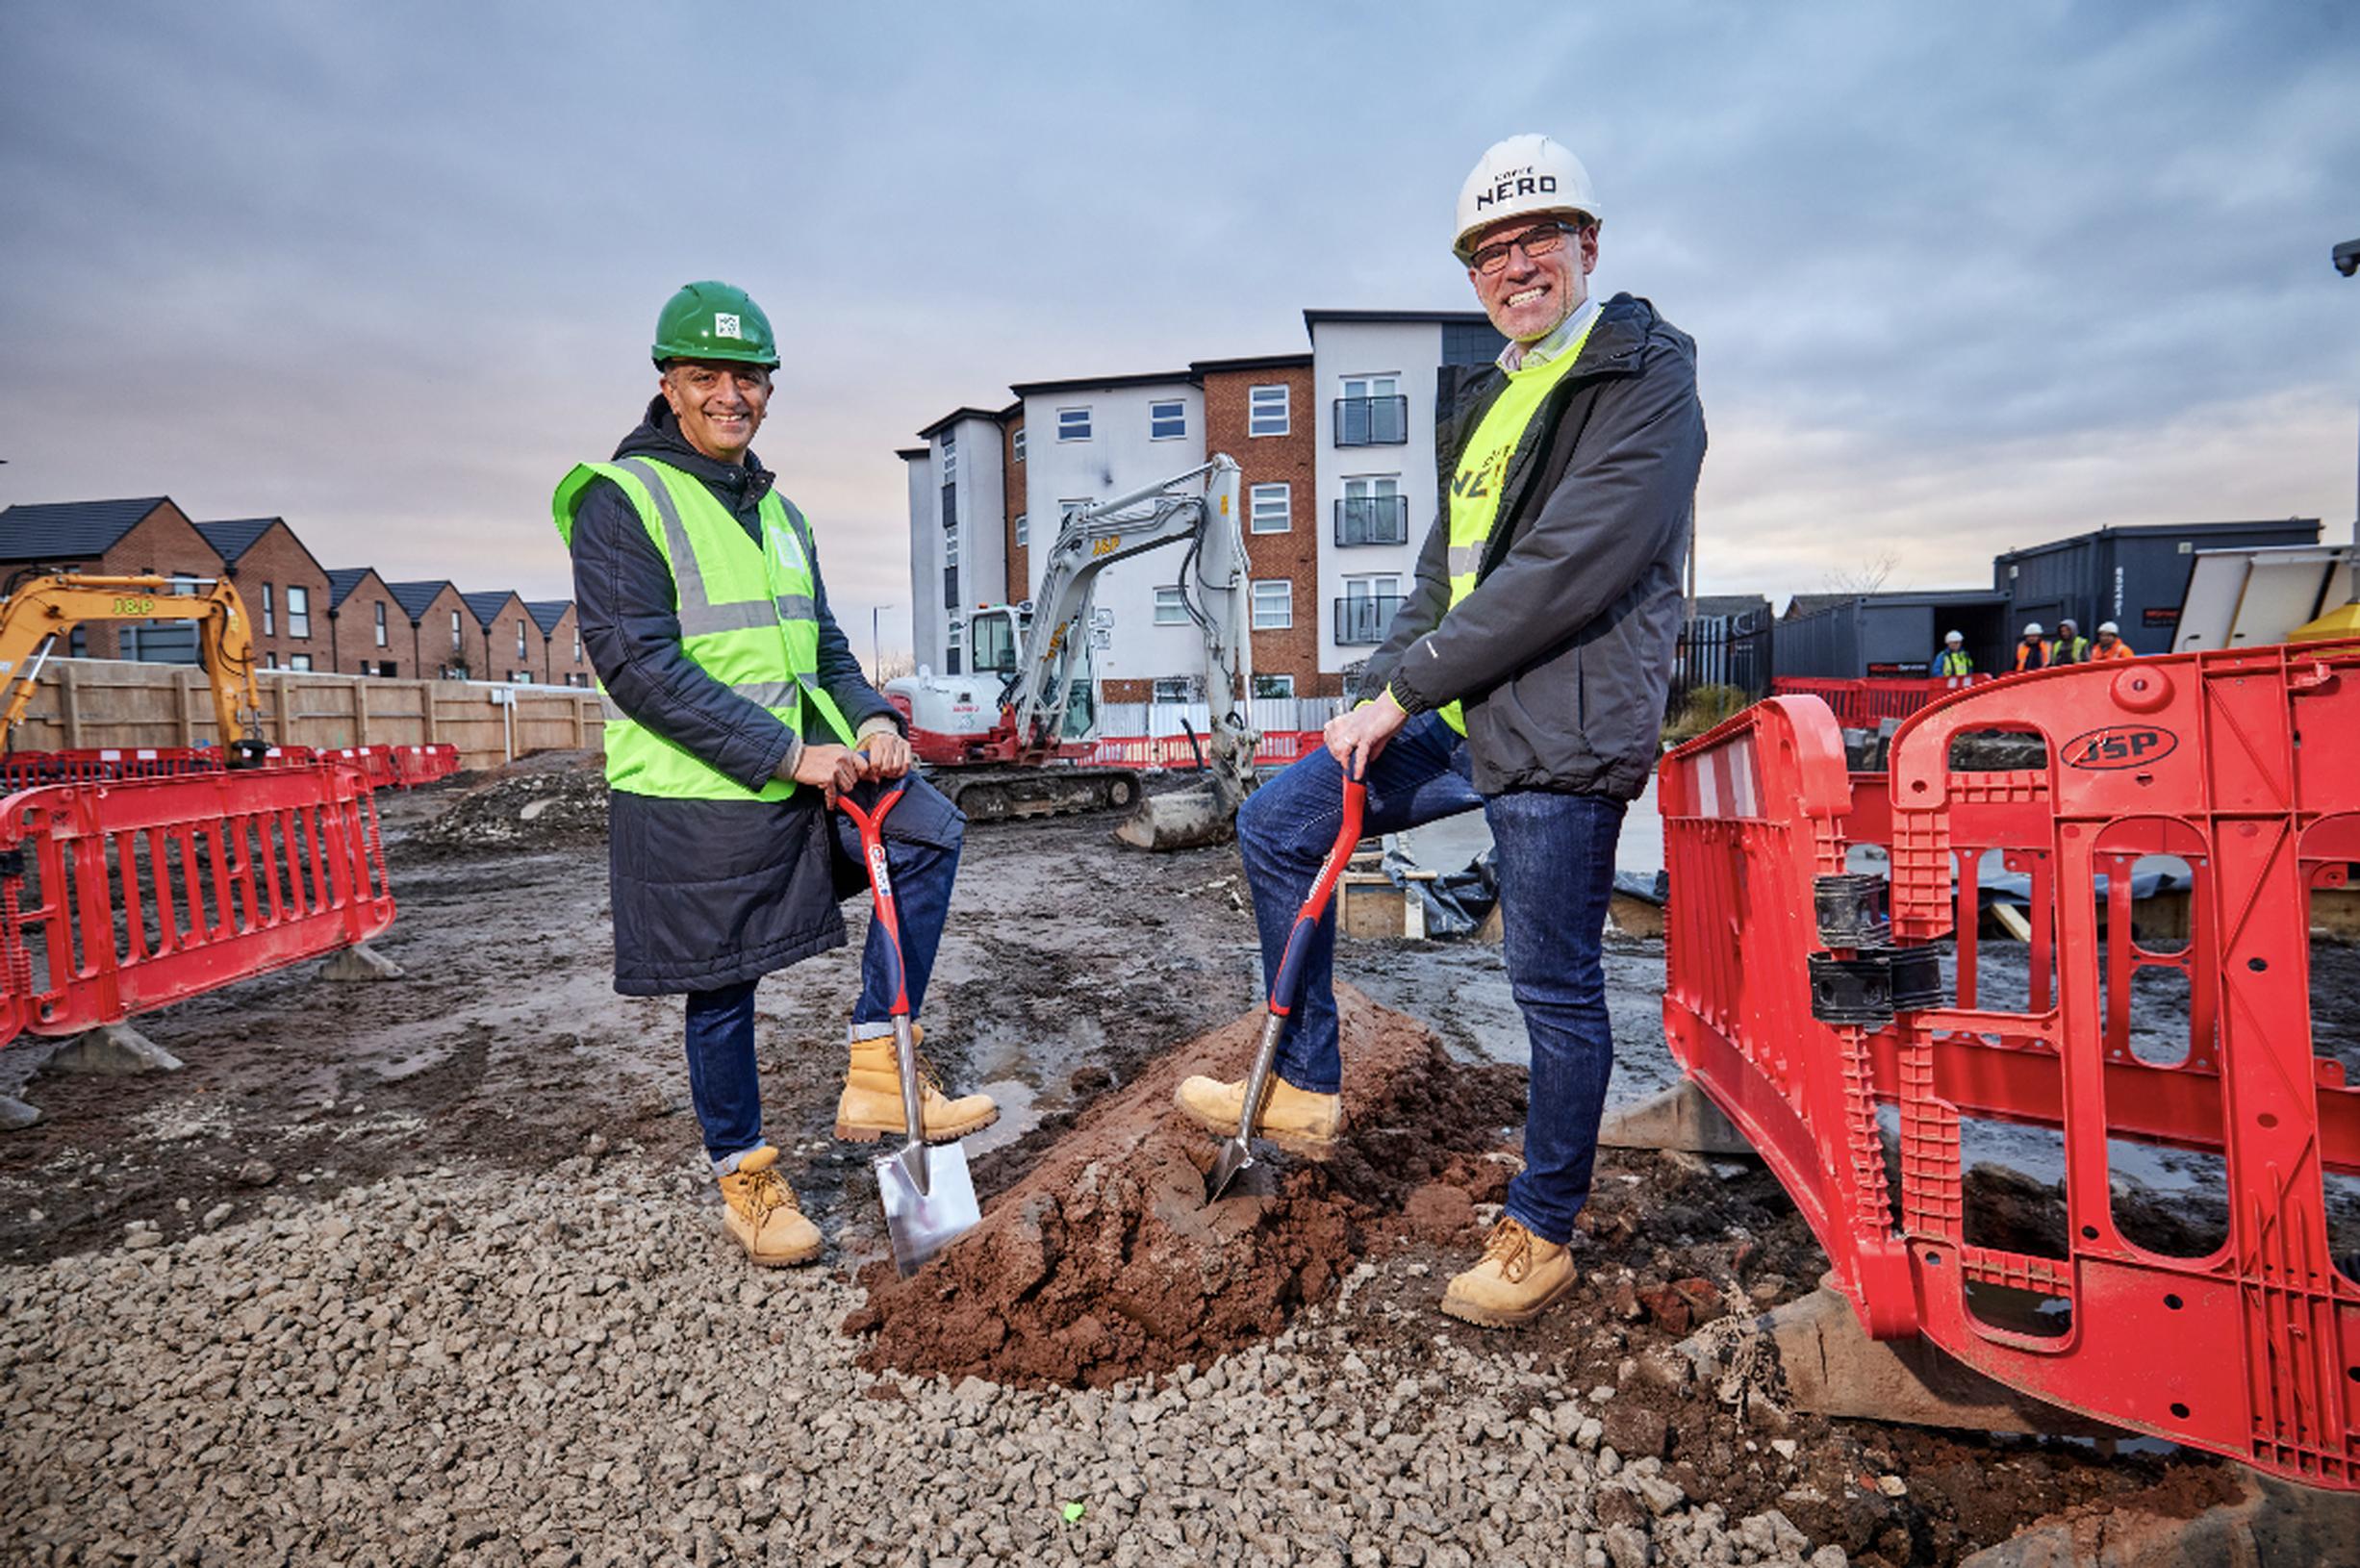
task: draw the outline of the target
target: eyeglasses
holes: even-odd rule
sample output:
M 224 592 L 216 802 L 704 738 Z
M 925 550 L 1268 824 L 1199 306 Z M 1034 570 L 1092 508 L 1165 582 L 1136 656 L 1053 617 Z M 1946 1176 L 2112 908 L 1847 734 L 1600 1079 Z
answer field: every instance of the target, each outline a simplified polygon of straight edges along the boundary
M 1522 248 L 1527 257 L 1535 260 L 1552 254 L 1561 248 L 1565 236 L 1580 232 L 1575 225 L 1553 220 L 1486 245 L 1472 253 L 1468 265 L 1485 277 L 1497 275 L 1507 267 L 1512 248 Z

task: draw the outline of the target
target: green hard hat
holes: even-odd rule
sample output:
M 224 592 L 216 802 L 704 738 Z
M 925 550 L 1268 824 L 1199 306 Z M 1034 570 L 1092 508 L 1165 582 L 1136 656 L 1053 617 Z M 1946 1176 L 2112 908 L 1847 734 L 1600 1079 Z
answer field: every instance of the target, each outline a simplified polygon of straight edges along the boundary
M 744 291 L 718 281 L 703 281 L 685 285 L 669 299 L 660 313 L 651 355 L 657 366 L 675 358 L 738 361 L 774 368 L 779 365 L 774 337 L 766 315 Z

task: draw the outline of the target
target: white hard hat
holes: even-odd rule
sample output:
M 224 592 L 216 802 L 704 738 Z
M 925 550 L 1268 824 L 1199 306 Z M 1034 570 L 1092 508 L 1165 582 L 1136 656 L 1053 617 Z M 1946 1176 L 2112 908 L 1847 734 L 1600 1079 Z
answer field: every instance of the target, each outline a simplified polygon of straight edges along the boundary
M 1946 633 L 1944 640 L 1946 644 L 1963 644 L 1964 640 L 1963 634 L 1957 630 L 1952 630 Z
M 2041 623 L 2034 621 L 2025 625 L 2022 635 L 2028 637 L 2036 637 L 2044 635 L 2043 628 Z
M 1593 187 L 1584 165 L 1573 154 L 1546 135 L 1527 134 L 1505 139 L 1487 149 L 1464 182 L 1457 203 L 1454 253 L 1463 264 L 1470 256 L 1469 236 L 1505 218 L 1552 212 L 1579 211 L 1594 221 L 1600 217 Z
M 2097 630 L 2100 635 L 2119 635 L 2119 627 L 2115 621 L 2107 620 L 2099 624 Z

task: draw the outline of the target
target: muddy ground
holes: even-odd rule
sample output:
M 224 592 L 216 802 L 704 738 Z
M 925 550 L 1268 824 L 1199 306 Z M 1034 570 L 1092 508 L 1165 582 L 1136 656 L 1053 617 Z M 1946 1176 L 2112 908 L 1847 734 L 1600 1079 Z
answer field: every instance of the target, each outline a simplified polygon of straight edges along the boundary
M 679 1059 L 679 1003 L 616 997 L 609 982 L 604 855 L 590 775 L 559 771 L 381 797 L 400 918 L 377 948 L 409 973 L 395 983 L 327 986 L 305 965 L 140 1020 L 141 1029 L 190 1064 L 183 1074 L 120 1079 L 38 1073 L 45 1047 L 28 1041 L 0 1055 L 0 1086 L 39 1105 L 42 1121 L 0 1139 L 0 1261 L 30 1269 L 124 1246 L 128 1227 L 173 1244 L 288 1202 L 321 1204 L 385 1180 L 512 1175 L 526 1183 L 585 1155 L 671 1174 L 695 1160 L 698 1139 Z M 1841 1546 L 1855 1561 L 1947 1563 L 2041 1517 L 2107 1506 L 2186 1513 L 2226 1491 L 2231 1467 L 2202 1455 L 2106 1453 L 2086 1444 L 1986 1440 L 1793 1415 L 1765 1401 L 1733 1410 L 1663 1353 L 1700 1322 L 1789 1300 L 1813 1287 L 1825 1264 L 1801 1219 L 1759 1162 L 1607 1152 L 1585 1228 L 1580 1294 L 1534 1330 L 1499 1336 L 1450 1324 L 1432 1311 L 1442 1278 L 1472 1257 L 1506 1178 L 1517 1136 L 1507 1118 L 1484 1136 L 1499 1152 L 1361 1193 L 1323 1268 L 1271 1300 L 1271 1323 L 1358 1289 L 1348 1344 L 1331 1334 L 1298 1359 L 1337 1373 L 1316 1396 L 1348 1404 L 1361 1397 L 1345 1362 L 1382 1344 L 1391 1364 L 1497 1356 L 1594 1390 L 1617 1462 L 1654 1455 L 1691 1498 L 1713 1498 L 1733 1518 L 1776 1505 L 1814 1542 Z M 1007 1109 L 1002 1125 L 969 1143 L 982 1195 L 1018 1188 L 1092 1105 L 1155 1072 L 1166 1049 L 1227 1024 L 1256 1001 L 1258 967 L 1232 848 L 1151 857 L 1115 847 L 1104 817 L 975 827 L 926 1016 L 928 1052 L 958 1088 L 987 1087 Z M 829 1138 L 863 916 L 852 909 L 852 946 L 765 982 L 760 1042 L 769 1128 L 843 1278 L 883 1255 L 866 1150 Z M 1440 1049 L 1513 1087 L 1523 1053 L 1496 948 L 1346 943 L 1338 973 L 1430 1028 Z M 1608 964 L 1618 1040 L 1618 1100 L 1671 1080 L 1660 1028 L 1661 945 L 1615 941 Z M 2360 963 L 2348 949 L 2322 949 L 2325 995 L 2360 998 Z M 1010 1370 L 1033 1381 L 1092 1381 L 1078 1364 Z M 475 824 L 438 843 L 431 824 L 456 808 Z M 1116 1370 L 1155 1373 L 1172 1360 L 1146 1353 Z M 1410 1430 L 1417 1399 L 1388 1419 Z

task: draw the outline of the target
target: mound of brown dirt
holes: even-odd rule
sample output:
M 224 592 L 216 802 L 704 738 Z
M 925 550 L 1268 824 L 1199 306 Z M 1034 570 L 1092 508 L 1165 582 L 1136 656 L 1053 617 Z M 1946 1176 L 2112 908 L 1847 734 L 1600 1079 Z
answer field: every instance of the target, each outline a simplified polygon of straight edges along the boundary
M 1202 1180 L 1219 1144 L 1174 1110 L 1174 1089 L 1192 1072 L 1237 1079 L 1248 1071 L 1264 1017 L 1258 1010 L 1166 1053 L 1128 1086 L 1101 1100 L 1015 1184 L 991 1201 L 978 1227 L 908 1280 L 881 1262 L 862 1273 L 869 1302 L 845 1320 L 845 1332 L 875 1334 L 863 1365 L 1024 1383 L 1105 1384 L 1125 1377 L 1206 1361 L 1228 1348 L 1277 1334 L 1298 1308 L 1328 1297 L 1359 1253 L 1418 1223 L 1434 1225 L 1439 1196 L 1429 1192 L 1412 1219 L 1403 1212 L 1412 1192 L 1438 1183 L 1468 1189 L 1471 1201 L 1494 1200 L 1500 1165 L 1482 1157 L 1523 1114 L 1522 1069 L 1453 1065 L 1422 1024 L 1339 985 L 1346 1129 L 1344 1144 L 1325 1165 L 1291 1159 L 1265 1145 L 1221 1203 L 1205 1205 Z
M 418 832 L 419 841 L 438 848 L 475 851 L 494 849 L 537 849 L 604 841 L 607 828 L 607 789 L 600 759 L 584 753 L 564 753 L 552 758 L 528 758 L 494 772 L 476 775 L 479 781 Z

